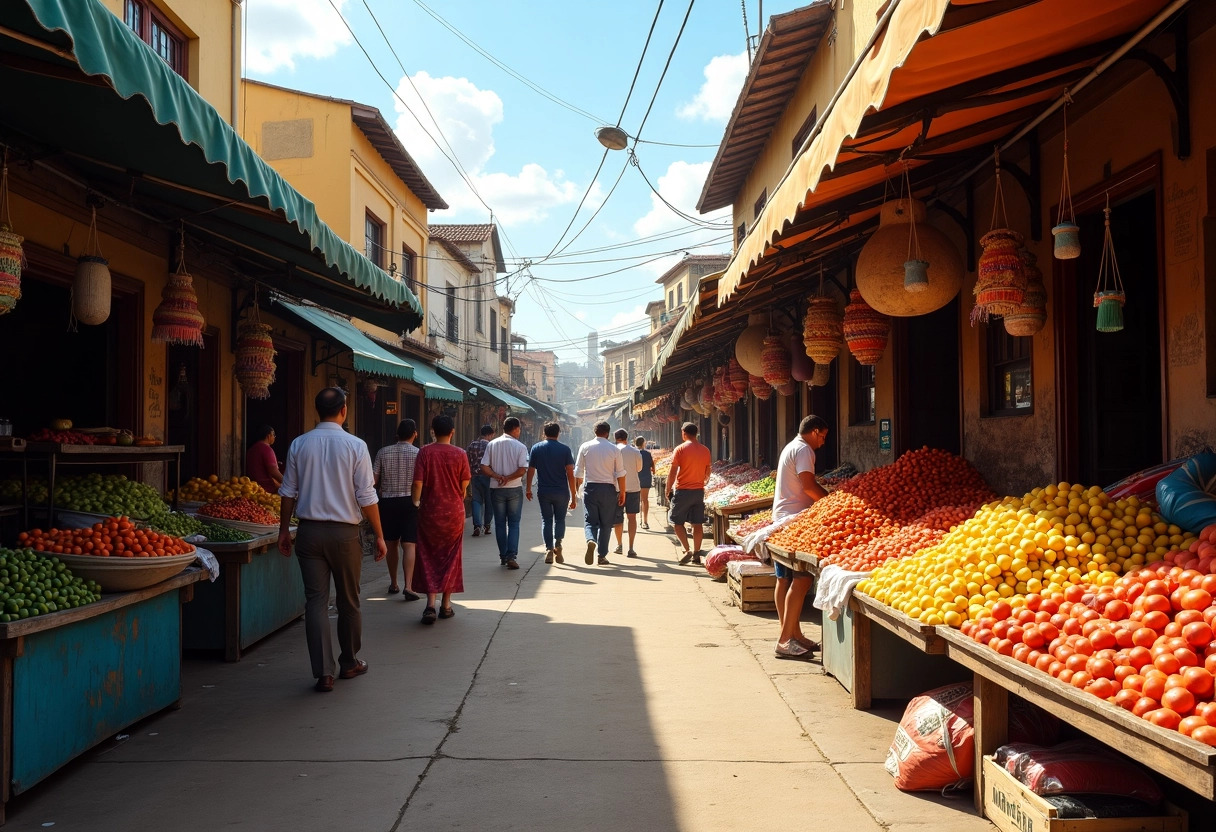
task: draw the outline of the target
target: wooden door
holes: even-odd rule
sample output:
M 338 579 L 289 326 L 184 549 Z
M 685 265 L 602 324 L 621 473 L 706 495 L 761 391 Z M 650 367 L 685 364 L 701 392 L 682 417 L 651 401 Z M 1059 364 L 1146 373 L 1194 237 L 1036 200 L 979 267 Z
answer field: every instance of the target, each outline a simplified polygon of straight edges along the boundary
M 960 300 L 957 295 L 950 303 L 929 314 L 902 319 L 896 322 L 894 343 L 897 366 L 895 423 L 894 427 L 896 456 L 907 450 L 927 447 L 944 449 L 956 454 L 961 453 L 961 387 L 959 329 Z

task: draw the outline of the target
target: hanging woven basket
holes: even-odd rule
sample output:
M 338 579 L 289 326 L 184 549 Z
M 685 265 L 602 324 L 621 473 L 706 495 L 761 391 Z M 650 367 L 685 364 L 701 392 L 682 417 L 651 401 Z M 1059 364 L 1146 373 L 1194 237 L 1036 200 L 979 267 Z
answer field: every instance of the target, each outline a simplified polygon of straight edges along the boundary
M 1004 315 L 1004 326 L 1009 335 L 1020 337 L 1032 336 L 1041 330 L 1045 323 L 1047 315 L 1046 311 L 1047 295 L 1041 271 L 1037 265 L 1037 259 L 1032 252 L 1022 248 L 1021 255 L 1027 279 L 1027 284 L 1022 304 L 1013 312 Z
M 857 288 L 850 291 L 850 302 L 845 311 L 843 327 L 844 335 L 850 351 L 861 365 L 874 365 L 880 361 L 887 345 L 891 320 L 868 305 Z
M 111 276 L 107 261 L 101 254 L 96 227 L 96 207 L 94 207 L 84 254 L 78 257 L 71 289 L 71 313 L 74 321 L 88 325 L 100 325 L 109 318 L 111 306 Z
M 728 372 L 730 383 L 736 395 L 736 402 L 746 394 L 748 387 L 748 374 L 736 358 L 732 357 L 728 363 Z
M 769 400 L 774 390 L 762 376 L 749 375 L 749 385 L 752 392 L 755 397 L 763 401 Z
M 14 308 L 21 296 L 21 275 L 23 260 L 23 237 L 13 232 L 6 222 L 0 225 L 0 315 L 7 313 Z
M 238 334 L 234 368 L 234 374 L 246 398 L 263 400 L 270 397 L 269 389 L 275 379 L 276 366 L 274 361 L 275 351 L 271 335 L 272 329 L 269 325 L 261 323 L 256 317 L 256 307 L 254 307 L 254 318 L 242 320 L 238 327 Z
M 791 360 L 790 355 L 780 336 L 769 336 L 764 339 L 762 357 L 763 377 L 766 383 L 775 388 L 791 383 Z
M 1126 295 L 1115 251 L 1110 225 L 1111 210 L 1108 192 L 1104 215 L 1104 240 L 1099 269 L 1099 275 L 1094 297 L 1094 305 L 1097 310 L 1096 331 L 1107 333 L 1121 331 L 1124 327 L 1123 309 L 1126 302 Z
M 978 277 L 974 292 L 976 303 L 971 318 L 984 321 L 993 316 L 1001 316 L 1014 312 L 1023 303 L 1027 280 L 1019 251 L 1022 247 L 1023 239 L 1021 234 L 1008 228 L 994 228 L 979 241 L 984 250 L 978 262 Z
M 838 354 L 844 343 L 841 314 L 835 300 L 831 297 L 813 296 L 809 298 L 803 324 L 803 342 L 808 356 L 818 364 L 829 364 Z
M 965 271 L 963 261 L 950 238 L 928 222 L 925 204 L 919 200 L 905 198 L 887 201 L 880 209 L 880 226 L 866 242 L 859 253 L 855 268 L 855 281 L 867 303 L 883 314 L 898 317 L 920 316 L 941 308 L 958 294 Z M 910 285 L 905 264 L 910 259 L 922 260 L 930 264 L 923 287 Z M 914 220 L 919 257 L 909 255 L 910 225 Z
M 775 388 L 778 394 L 784 397 L 788 397 L 794 395 L 797 391 L 797 386 L 792 380 Z
M 808 382 L 811 387 L 822 387 L 827 385 L 830 380 L 830 375 L 831 367 L 827 364 L 817 364 L 813 375 L 810 381 Z
M 162 299 L 152 316 L 153 326 L 150 340 L 183 346 L 202 347 L 205 320 L 199 308 L 198 299 L 189 274 L 184 272 L 171 273 L 168 282 L 162 292 Z
M 739 336 L 735 344 L 735 357 L 746 372 L 755 375 L 762 373 L 761 356 L 764 338 L 768 335 L 767 316 L 763 313 L 752 313 L 749 317 L 749 325 Z

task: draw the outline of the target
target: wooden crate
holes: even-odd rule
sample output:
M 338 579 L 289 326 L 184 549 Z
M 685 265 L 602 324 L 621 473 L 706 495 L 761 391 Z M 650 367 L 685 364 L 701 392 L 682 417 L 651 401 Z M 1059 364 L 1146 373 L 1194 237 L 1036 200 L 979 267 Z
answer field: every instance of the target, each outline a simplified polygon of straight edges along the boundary
M 774 594 L 777 578 L 772 574 L 745 575 L 738 579 L 728 571 L 727 580 L 732 602 L 744 612 L 775 612 Z
M 1180 810 L 1166 803 L 1166 815 L 1152 817 L 1073 819 L 1061 819 L 1056 816 L 1056 809 L 1048 802 L 1028 789 L 989 757 L 985 757 L 983 762 L 984 814 L 1001 832 L 1187 832 L 1187 816 Z

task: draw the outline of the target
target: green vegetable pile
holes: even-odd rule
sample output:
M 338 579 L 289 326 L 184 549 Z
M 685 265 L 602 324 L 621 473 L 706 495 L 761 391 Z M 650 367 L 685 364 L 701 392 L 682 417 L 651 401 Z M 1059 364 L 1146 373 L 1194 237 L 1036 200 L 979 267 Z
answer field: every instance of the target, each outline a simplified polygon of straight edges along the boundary
M 101 588 L 93 581 L 85 581 L 74 576 L 64 563 L 52 556 L 41 554 L 27 548 L 13 550 L 0 548 L 0 621 L 5 623 L 89 604 L 101 600 Z
M 179 512 L 170 512 L 148 523 L 148 525 L 155 530 L 175 537 L 182 538 L 202 532 L 204 526 L 203 522 L 192 516 Z
M 775 475 L 770 475 L 761 479 L 745 485 L 742 490 L 758 497 L 769 496 L 775 494 Z
M 55 496 L 55 508 L 114 516 L 125 516 L 141 520 L 159 520 L 170 511 L 158 491 L 150 486 L 132 481 L 121 475 L 105 475 L 91 473 L 86 475 L 63 477 L 57 481 Z M 46 505 L 48 489 L 46 479 L 30 479 L 29 484 L 29 498 L 32 505 Z M 0 499 L 16 501 L 21 499 L 21 480 L 9 479 L 0 484 Z
M 201 527 L 198 533 L 203 534 L 209 542 L 244 542 L 252 539 L 254 536 L 242 530 L 230 528 L 216 523 L 200 522 Z

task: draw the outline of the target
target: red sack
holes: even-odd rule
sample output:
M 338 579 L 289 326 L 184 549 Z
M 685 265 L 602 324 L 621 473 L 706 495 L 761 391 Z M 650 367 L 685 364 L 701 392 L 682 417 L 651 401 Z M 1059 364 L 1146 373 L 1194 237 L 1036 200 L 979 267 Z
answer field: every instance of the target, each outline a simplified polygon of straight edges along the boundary
M 1020 782 L 1039 795 L 1076 794 L 1100 794 L 1130 797 L 1151 805 L 1158 805 L 1164 799 L 1160 788 L 1145 769 L 1093 740 L 1079 739 L 1046 748 L 1017 742 L 998 749 L 995 759 Z
M 710 552 L 705 561 L 705 567 L 709 575 L 716 580 L 724 576 L 729 562 L 741 560 L 758 560 L 754 555 L 744 552 L 741 546 L 734 545 L 719 545 Z
M 972 778 L 974 768 L 973 707 L 972 684 L 966 683 L 939 688 L 914 698 L 906 709 L 886 758 L 885 768 L 895 779 L 895 786 L 902 791 L 940 790 L 961 785 Z

